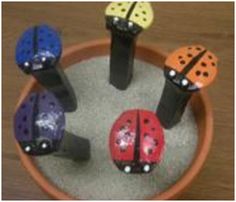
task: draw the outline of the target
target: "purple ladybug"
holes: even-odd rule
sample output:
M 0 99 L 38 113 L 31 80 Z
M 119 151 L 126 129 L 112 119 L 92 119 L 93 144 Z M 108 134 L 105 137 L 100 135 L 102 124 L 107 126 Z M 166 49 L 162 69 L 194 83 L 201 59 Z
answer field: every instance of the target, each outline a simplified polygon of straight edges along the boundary
M 60 104 L 53 94 L 47 91 L 42 92 L 34 92 L 29 94 L 25 99 L 17 110 L 14 119 L 14 123 L 15 137 L 18 142 L 25 153 L 32 155 L 43 155 L 51 153 L 58 150 L 61 142 L 64 135 L 65 129 L 65 118 L 64 111 Z

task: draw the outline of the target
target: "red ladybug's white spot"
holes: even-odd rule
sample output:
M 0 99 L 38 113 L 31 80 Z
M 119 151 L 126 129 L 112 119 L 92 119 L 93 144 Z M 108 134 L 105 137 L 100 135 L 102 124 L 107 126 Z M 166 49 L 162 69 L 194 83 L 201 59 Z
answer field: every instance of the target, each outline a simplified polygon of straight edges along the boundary
M 134 133 L 129 131 L 129 127 L 127 126 L 125 127 L 118 132 L 117 138 L 116 142 L 119 148 L 123 151 L 127 149 L 127 147 L 135 143 L 134 142 L 135 135 Z

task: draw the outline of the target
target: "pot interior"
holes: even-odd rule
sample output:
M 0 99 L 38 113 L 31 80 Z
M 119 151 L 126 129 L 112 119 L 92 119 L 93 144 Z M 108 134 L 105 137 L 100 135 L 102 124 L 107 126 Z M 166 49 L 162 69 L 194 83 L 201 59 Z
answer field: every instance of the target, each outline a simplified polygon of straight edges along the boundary
M 164 58 L 164 54 L 159 54 L 154 57 L 149 54 L 148 49 L 142 48 L 138 49 L 134 66 L 134 76 L 131 84 L 126 91 L 120 91 L 108 84 L 109 67 L 108 44 L 106 44 L 89 51 L 86 47 L 81 47 L 81 51 L 72 48 L 64 54 L 62 63 L 67 67 L 65 71 L 75 90 L 78 100 L 78 108 L 76 112 L 66 114 L 66 130 L 82 137 L 88 138 L 91 143 L 91 159 L 87 162 L 74 162 L 68 159 L 55 157 L 54 155 L 39 157 L 32 159 L 23 154 L 25 164 L 33 166 L 29 171 L 44 190 L 55 197 L 60 198 L 58 194 L 61 190 L 65 193 L 64 197 L 86 199 L 144 199 L 159 195 L 175 185 L 185 174 L 201 149 L 202 142 L 204 141 L 202 135 L 205 131 L 204 125 L 206 120 L 203 118 L 206 116 L 204 103 L 198 94 L 192 100 L 193 105 L 188 105 L 180 123 L 170 130 L 164 130 L 166 145 L 162 160 L 150 174 L 125 174 L 119 171 L 113 163 L 110 157 L 108 143 L 109 133 L 113 123 L 123 111 L 130 109 L 139 108 L 148 109 L 154 112 L 160 99 L 165 80 L 161 69 Z M 32 82 L 22 94 L 20 101 L 31 91 L 36 90 L 40 90 L 36 82 Z M 43 182 L 38 178 L 44 178 Z M 49 185 L 53 187 L 53 192 Z

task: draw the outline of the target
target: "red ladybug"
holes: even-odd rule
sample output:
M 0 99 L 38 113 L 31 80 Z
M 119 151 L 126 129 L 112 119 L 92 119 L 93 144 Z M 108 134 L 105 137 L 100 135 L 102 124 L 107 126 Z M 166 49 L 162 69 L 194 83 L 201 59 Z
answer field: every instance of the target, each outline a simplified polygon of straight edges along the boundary
M 154 113 L 150 111 L 144 110 L 135 109 L 126 111 L 117 119 L 112 128 L 110 135 L 110 148 L 111 156 L 114 162 L 118 168 L 126 173 L 149 173 L 154 167 L 154 165 L 160 162 L 164 146 L 164 137 L 163 130 L 158 119 Z

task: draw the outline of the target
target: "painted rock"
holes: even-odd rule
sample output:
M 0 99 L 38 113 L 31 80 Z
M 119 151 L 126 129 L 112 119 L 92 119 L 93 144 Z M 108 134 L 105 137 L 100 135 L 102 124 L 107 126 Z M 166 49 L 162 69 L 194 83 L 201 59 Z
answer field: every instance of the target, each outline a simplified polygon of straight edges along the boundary
M 15 114 L 14 121 L 14 125 L 15 137 L 24 152 L 31 155 L 41 155 L 50 153 L 58 150 L 59 146 L 64 134 L 65 126 L 65 118 L 63 109 L 53 94 L 52 94 L 47 91 L 37 93 L 35 92 L 29 94 L 22 103 Z
M 168 56 L 165 63 L 165 67 L 164 72 L 166 77 L 172 82 L 181 88 L 190 91 L 195 91 L 207 86 L 215 79 L 217 72 L 217 64 L 218 60 L 216 56 L 211 52 L 204 47 L 200 45 L 194 45 L 182 47 L 176 50 Z
M 60 58 L 62 51 L 62 45 L 60 37 L 57 31 L 47 25 L 38 25 L 40 26 L 35 26 L 28 29 L 24 32 L 18 41 L 16 48 L 15 58 L 16 62 L 20 69 L 21 69 L 26 73 L 30 73 L 39 70 L 43 70 L 52 68 L 56 65 Z
M 117 32 L 131 34 L 131 35 L 135 35 L 142 31 L 142 30 L 146 29 L 152 24 L 154 17 L 152 8 L 150 3 L 146 2 L 111 2 L 107 7 L 105 11 L 106 21 L 107 28 Z
M 134 109 L 136 110 L 129 110 L 121 114 L 114 124 L 110 133 L 109 145 L 110 149 L 111 156 L 114 162 L 118 168 L 126 173 L 148 173 L 153 169 L 155 165 L 161 161 L 161 159 L 164 147 L 164 136 L 162 128 L 158 119 L 154 113 L 150 111 L 144 110 Z

